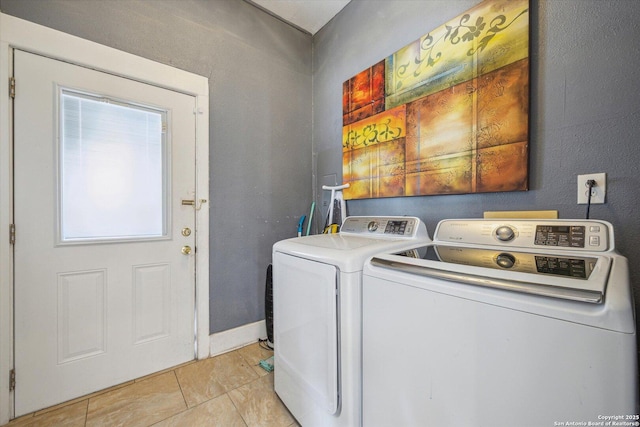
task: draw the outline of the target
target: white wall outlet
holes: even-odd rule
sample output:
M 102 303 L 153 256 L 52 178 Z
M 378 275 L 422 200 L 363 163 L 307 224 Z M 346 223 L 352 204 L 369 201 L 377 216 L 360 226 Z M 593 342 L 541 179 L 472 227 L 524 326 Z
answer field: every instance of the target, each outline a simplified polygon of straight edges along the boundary
M 577 204 L 588 204 L 588 195 L 589 191 L 588 180 L 594 180 L 596 184 L 592 187 L 591 194 L 591 204 L 605 204 L 606 186 L 606 173 L 599 173 L 593 174 L 578 175 L 577 180 Z

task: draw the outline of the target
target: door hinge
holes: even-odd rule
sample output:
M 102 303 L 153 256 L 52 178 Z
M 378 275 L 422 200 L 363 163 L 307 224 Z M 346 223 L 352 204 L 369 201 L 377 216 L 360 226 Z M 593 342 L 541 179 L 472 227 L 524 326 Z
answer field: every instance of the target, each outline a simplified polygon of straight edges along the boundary
M 16 237 L 15 228 L 15 224 L 10 224 L 9 229 L 10 227 L 9 234 L 9 243 L 12 245 L 16 244 L 15 243 Z
M 10 98 L 15 99 L 16 81 L 14 77 L 10 77 L 9 80 L 9 94 Z
M 10 391 L 15 391 L 16 381 L 15 369 L 11 369 L 10 371 L 9 390 Z

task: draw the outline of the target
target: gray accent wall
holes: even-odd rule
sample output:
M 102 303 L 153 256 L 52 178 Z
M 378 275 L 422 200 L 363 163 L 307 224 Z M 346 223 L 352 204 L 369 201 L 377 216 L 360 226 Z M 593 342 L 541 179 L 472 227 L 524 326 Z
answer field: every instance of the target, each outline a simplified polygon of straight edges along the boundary
M 296 235 L 298 219 L 309 210 L 311 199 L 311 94 L 312 84 L 311 37 L 241 0 L 0 0 L 0 10 L 5 13 L 175 67 L 208 77 L 210 94 L 210 332 L 214 333 L 264 319 L 264 294 L 266 269 L 271 260 L 271 247 L 276 241 Z
M 374 199 L 347 201 L 347 209 L 350 215 L 414 215 L 424 220 L 430 233 L 434 231 L 438 221 L 447 218 L 479 218 L 488 210 L 558 210 L 561 218 L 585 218 L 586 205 L 577 205 L 577 174 L 607 172 L 606 204 L 591 206 L 591 218 L 609 221 L 615 228 L 617 249 L 630 260 L 631 278 L 637 300 L 640 293 L 640 80 L 640 0 L 531 0 L 531 62 L 530 157 L 529 191 L 523 192 Z M 313 149 L 316 157 L 328 159 L 317 167 L 316 177 L 342 171 L 341 149 L 342 125 L 342 82 L 477 4 L 477 0 L 352 0 L 341 13 L 315 35 L 313 41 L 314 78 Z

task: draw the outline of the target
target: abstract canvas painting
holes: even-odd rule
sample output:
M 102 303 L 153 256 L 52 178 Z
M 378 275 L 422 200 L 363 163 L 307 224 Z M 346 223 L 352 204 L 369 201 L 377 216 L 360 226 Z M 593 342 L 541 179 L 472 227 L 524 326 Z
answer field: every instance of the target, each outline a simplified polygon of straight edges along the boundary
M 529 104 L 529 0 L 487 0 L 437 28 L 343 83 L 343 181 L 351 185 L 343 194 L 348 199 L 512 191 L 528 190 Z

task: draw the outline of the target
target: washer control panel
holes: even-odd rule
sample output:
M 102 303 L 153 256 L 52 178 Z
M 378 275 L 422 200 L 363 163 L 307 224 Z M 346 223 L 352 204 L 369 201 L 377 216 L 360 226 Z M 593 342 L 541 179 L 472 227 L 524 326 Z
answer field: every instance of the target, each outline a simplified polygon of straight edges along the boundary
M 584 248 L 587 243 L 585 240 L 587 227 L 583 225 L 537 225 L 534 245 L 550 246 L 573 247 Z M 592 239 L 596 247 L 600 241 L 597 235 Z M 588 229 L 595 231 L 599 231 L 599 226 L 592 226 Z
M 416 217 L 393 217 L 371 216 L 366 217 L 352 216 L 346 218 L 341 227 L 340 234 L 351 234 L 381 237 L 401 237 L 410 238 L 427 237 L 426 227 L 422 221 Z
M 530 248 L 552 248 L 562 250 L 606 251 L 614 249 L 612 225 L 605 221 L 589 220 L 532 220 L 470 219 L 468 220 L 444 220 L 439 223 L 434 236 L 434 241 L 467 243 L 487 245 L 500 245 Z M 504 260 L 505 265 L 509 260 Z

